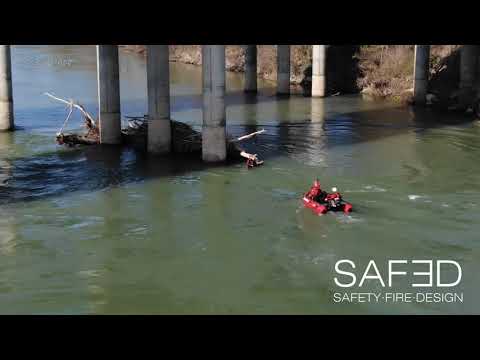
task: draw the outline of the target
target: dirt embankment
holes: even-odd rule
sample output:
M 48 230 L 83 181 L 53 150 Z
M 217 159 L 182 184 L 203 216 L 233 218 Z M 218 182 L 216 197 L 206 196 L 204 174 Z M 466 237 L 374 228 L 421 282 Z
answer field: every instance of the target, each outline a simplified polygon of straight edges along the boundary
M 357 92 L 358 88 L 356 84 L 356 60 L 354 56 L 358 49 L 356 46 L 330 46 L 328 49 L 330 61 L 327 66 L 327 93 L 331 94 L 336 93 L 348 93 Z M 291 84 L 303 87 L 305 95 L 309 95 L 311 90 L 312 58 L 312 45 L 291 45 Z M 277 76 L 277 68 L 276 45 L 258 45 L 257 50 L 257 70 L 259 77 L 266 80 L 275 81 Z M 190 64 L 201 65 L 201 45 L 170 45 L 170 60 Z M 238 72 L 243 72 L 245 63 L 245 50 L 243 46 L 237 45 L 226 45 L 226 67 L 227 71 Z M 125 51 L 132 51 L 144 56 L 146 55 L 146 49 L 144 45 L 120 45 Z
M 410 102 L 413 94 L 414 56 L 414 45 L 409 45 L 363 45 L 358 53 L 358 74 L 357 83 L 363 94 L 377 98 L 389 98 L 403 102 Z M 438 99 L 446 100 L 458 85 L 458 70 L 459 64 L 458 45 L 432 45 L 430 55 L 430 69 L 428 91 Z
M 303 74 L 305 70 L 311 63 L 311 47 L 304 45 L 292 45 L 291 62 L 291 82 L 299 85 L 303 78 Z M 261 78 L 274 81 L 276 78 L 276 50 L 275 46 L 267 45 L 259 45 L 257 51 L 258 73 Z M 201 65 L 201 45 L 170 45 L 170 61 L 174 61 L 188 64 Z M 239 45 L 226 45 L 226 67 L 227 71 L 238 72 L 243 72 L 245 63 L 245 51 L 243 47 Z M 146 54 L 146 49 L 144 45 L 120 45 L 125 51 L 132 51 L 145 56 Z
M 328 60 L 326 72 L 327 82 L 327 94 L 360 92 L 364 95 L 372 98 L 391 99 L 408 104 L 412 99 L 413 87 L 414 45 L 382 45 L 336 46 L 331 45 L 327 49 Z M 459 45 L 432 45 L 430 60 L 430 79 L 428 87 L 429 99 L 441 106 L 448 107 L 456 95 L 459 81 Z M 303 87 L 305 95 L 309 96 L 311 87 L 312 61 L 312 45 L 291 45 L 291 83 Z M 277 74 L 276 45 L 258 45 L 257 66 L 258 76 L 264 79 L 275 81 Z M 170 60 L 190 64 L 201 65 L 201 45 L 170 45 Z M 236 72 L 243 72 L 245 63 L 245 51 L 243 46 L 237 45 L 226 45 L 226 70 Z M 125 50 L 135 52 L 145 56 L 146 50 L 145 45 L 120 45 Z

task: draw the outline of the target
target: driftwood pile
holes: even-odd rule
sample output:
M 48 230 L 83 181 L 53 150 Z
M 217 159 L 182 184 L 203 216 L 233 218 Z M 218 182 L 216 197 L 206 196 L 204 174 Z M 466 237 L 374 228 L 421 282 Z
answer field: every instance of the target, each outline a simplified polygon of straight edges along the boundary
M 87 112 L 83 106 L 72 100 L 66 100 L 53 95 L 49 93 L 44 94 L 55 100 L 65 103 L 68 107 L 68 114 L 60 130 L 56 135 L 56 140 L 58 144 L 68 146 L 100 144 L 100 132 L 98 122 Z M 201 153 L 202 145 L 202 135 L 187 124 L 172 120 L 172 150 L 176 153 Z M 129 127 L 122 129 L 122 142 L 128 144 L 139 145 L 145 148 L 147 136 L 148 114 L 141 117 L 127 117 Z M 250 154 L 240 147 L 239 143 L 252 138 L 265 132 L 263 128 L 262 130 L 236 138 L 228 140 L 227 147 L 228 158 L 241 157 L 246 158 L 249 167 L 260 165 L 264 162 L 259 160 L 257 154 Z M 71 133 L 65 133 L 64 130 L 72 114 L 74 109 L 79 110 L 84 118 L 84 126 L 86 130 L 83 134 Z

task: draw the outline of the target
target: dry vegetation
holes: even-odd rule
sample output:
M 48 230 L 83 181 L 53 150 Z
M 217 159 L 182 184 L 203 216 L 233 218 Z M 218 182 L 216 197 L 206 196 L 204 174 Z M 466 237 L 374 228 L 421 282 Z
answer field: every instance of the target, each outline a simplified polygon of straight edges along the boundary
M 363 94 L 375 98 L 387 98 L 402 102 L 407 102 L 411 99 L 413 92 L 414 45 L 361 45 L 356 55 L 356 68 L 353 72 L 354 79 L 352 80 Z M 457 85 L 458 79 L 458 45 L 432 45 L 431 50 L 430 78 L 429 91 L 441 99 L 447 99 Z M 292 45 L 291 60 L 291 84 L 300 84 L 304 78 L 305 70 L 311 68 L 312 54 L 312 47 L 308 45 Z M 258 45 L 258 74 L 263 79 L 275 81 L 277 68 L 276 45 Z M 197 65 L 201 65 L 201 45 L 170 45 L 170 60 Z M 235 72 L 243 72 L 245 63 L 245 51 L 243 46 L 237 45 L 227 45 L 226 50 L 226 69 Z M 146 55 L 145 45 L 120 45 L 127 50 Z M 339 63 L 337 57 L 331 71 L 333 75 L 337 75 Z M 341 53 L 335 56 L 347 56 Z
M 392 97 L 398 100 L 405 101 L 412 92 L 413 82 L 413 46 L 405 46 L 397 45 L 393 46 L 383 45 L 375 46 L 362 46 L 358 55 L 359 76 L 357 80 L 357 84 L 363 93 L 374 97 L 383 98 Z
M 276 56 L 276 46 L 272 45 L 259 45 L 257 50 L 258 64 L 258 73 L 261 78 L 274 81 L 276 78 L 277 63 Z M 291 55 L 291 82 L 295 84 L 299 84 L 303 78 L 303 72 L 311 63 L 311 46 L 305 45 L 293 45 Z M 200 45 L 170 45 L 170 60 L 190 64 L 201 65 L 201 49 Z M 245 51 L 243 46 L 237 45 L 227 45 L 225 50 L 226 56 L 226 70 L 236 72 L 243 72 L 245 63 Z M 144 45 L 120 45 L 125 50 L 135 52 L 144 56 L 146 55 L 146 49 Z
M 358 55 L 359 63 L 359 75 L 357 80 L 357 84 L 364 94 L 377 98 L 391 98 L 398 101 L 407 102 L 412 98 L 413 90 L 414 45 L 373 45 L 361 47 Z M 457 45 L 433 45 L 431 48 L 430 65 L 430 78 L 429 91 L 443 97 L 448 97 L 448 93 L 452 91 L 456 86 L 458 76 L 456 68 L 452 63 L 456 61 L 456 58 L 450 55 L 454 55 L 459 46 Z M 439 77 L 443 80 L 438 81 Z

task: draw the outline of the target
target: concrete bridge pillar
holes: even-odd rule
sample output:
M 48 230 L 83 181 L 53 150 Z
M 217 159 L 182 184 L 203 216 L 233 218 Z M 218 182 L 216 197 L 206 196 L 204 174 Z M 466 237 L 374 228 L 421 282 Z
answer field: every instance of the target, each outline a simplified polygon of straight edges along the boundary
M 225 45 L 202 45 L 202 72 L 203 94 L 203 116 L 202 139 L 202 157 L 205 162 L 220 162 L 226 160 L 227 155 L 226 150 L 227 146 L 226 141 L 226 130 L 225 87 Z
M 429 69 L 429 65 L 430 45 L 415 45 L 414 66 L 414 93 L 413 95 L 415 104 L 422 105 L 426 104 L 426 98 L 428 86 Z
M 148 100 L 148 112 L 149 116 L 148 125 L 148 152 L 156 154 L 162 154 L 171 152 L 171 134 L 170 111 L 169 61 L 169 45 L 147 45 L 147 78 Z
M 312 97 L 324 97 L 326 92 L 326 57 L 327 45 L 313 45 L 312 58 Z
M 290 45 L 277 45 L 277 94 L 290 94 Z
M 14 130 L 14 120 L 13 97 L 12 86 L 11 63 L 11 56 L 10 45 L 0 45 L 0 131 L 7 131 Z
M 468 88 L 472 88 L 474 84 L 476 76 L 477 68 L 477 45 L 465 45 L 461 47 L 460 54 L 460 89 Z
M 257 45 L 247 45 L 245 51 L 245 92 L 257 92 Z
M 100 142 L 103 144 L 121 144 L 121 127 L 120 104 L 120 89 L 119 70 L 118 49 L 118 45 L 97 45 L 97 63 L 98 85 L 99 110 L 100 128 Z
M 459 102 L 460 106 L 464 107 L 468 107 L 472 104 L 476 97 L 476 92 L 474 88 L 476 80 L 477 75 L 478 51 L 478 47 L 475 45 L 463 45 L 460 50 L 460 66 L 459 97 Z
M 460 91 L 459 95 L 460 105 L 467 106 L 472 103 L 475 97 L 475 91 L 474 86 L 476 81 L 478 56 L 478 47 L 475 45 L 463 45 L 460 50 L 460 81 L 459 85 Z

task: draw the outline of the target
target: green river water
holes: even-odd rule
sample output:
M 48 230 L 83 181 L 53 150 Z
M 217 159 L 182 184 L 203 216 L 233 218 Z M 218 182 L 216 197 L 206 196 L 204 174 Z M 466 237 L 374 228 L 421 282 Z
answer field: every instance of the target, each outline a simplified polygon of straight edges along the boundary
M 80 101 L 92 114 L 97 112 L 95 46 L 13 46 L 12 54 L 15 113 L 18 132 L 0 134 L 0 314 L 399 314 L 480 313 L 480 291 L 477 285 L 480 254 L 480 128 L 479 123 L 447 114 L 401 108 L 393 104 L 366 101 L 357 96 L 339 96 L 316 100 L 299 95 L 277 99 L 273 83 L 261 82 L 259 95 L 243 95 L 243 75 L 227 74 L 227 132 L 236 136 L 263 128 L 267 131 L 247 146 L 265 160 L 265 166 L 248 171 L 243 163 L 211 167 L 194 160 L 184 162 L 146 157 L 132 149 L 98 148 L 66 149 L 55 144 L 54 138 L 66 115 L 65 107 L 41 94 L 46 91 Z M 375 261 L 384 275 L 388 259 L 446 259 L 458 261 L 462 268 L 462 281 L 455 289 L 441 288 L 428 291 L 463 293 L 463 302 L 420 303 L 334 303 L 333 293 L 347 291 L 334 285 L 335 263 L 342 258 L 356 262 L 359 277 L 370 259 Z M 197 130 L 201 124 L 201 67 L 171 63 L 172 118 L 193 125 Z M 142 115 L 147 112 L 145 59 L 132 54 L 120 53 L 122 115 Z M 320 217 L 303 208 L 299 200 L 316 176 L 327 189 L 336 185 L 356 210 L 349 216 L 335 213 Z M 386 291 L 374 280 L 367 281 L 362 288 L 350 291 Z M 394 292 L 414 292 L 408 281 L 399 278 Z M 81 126 L 77 115 L 69 128 Z

